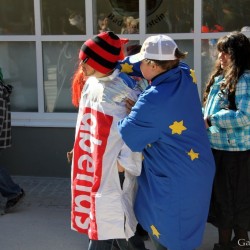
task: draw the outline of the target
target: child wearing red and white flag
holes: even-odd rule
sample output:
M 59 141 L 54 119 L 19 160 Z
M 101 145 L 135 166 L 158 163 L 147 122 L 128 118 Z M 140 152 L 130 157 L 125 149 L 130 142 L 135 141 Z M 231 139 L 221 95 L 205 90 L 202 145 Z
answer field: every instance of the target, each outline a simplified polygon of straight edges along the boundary
M 123 41 L 112 32 L 104 32 L 99 34 L 95 37 L 86 41 L 82 46 L 79 55 L 82 70 L 87 80 L 82 91 L 76 127 L 72 166 L 72 229 L 82 233 L 88 234 L 90 239 L 89 250 L 96 249 L 111 249 L 112 242 L 115 238 L 121 250 L 122 249 L 145 249 L 143 242 L 139 243 L 144 247 L 136 247 L 129 239 L 134 236 L 136 229 L 137 221 L 134 214 L 133 207 L 135 194 L 137 189 L 136 178 L 141 172 L 141 154 L 132 152 L 122 140 L 119 134 L 117 125 L 119 120 L 126 116 L 126 106 L 125 101 L 127 97 L 136 101 L 138 93 L 130 87 L 135 83 L 133 79 L 116 69 L 117 61 L 123 58 L 122 49 Z M 124 174 L 124 182 L 119 178 Z

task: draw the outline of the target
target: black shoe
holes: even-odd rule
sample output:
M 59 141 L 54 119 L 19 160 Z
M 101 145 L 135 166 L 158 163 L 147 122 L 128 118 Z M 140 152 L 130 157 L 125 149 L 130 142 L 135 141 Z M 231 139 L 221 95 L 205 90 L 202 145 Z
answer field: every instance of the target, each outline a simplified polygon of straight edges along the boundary
M 7 201 L 5 206 L 4 211 L 6 213 L 13 209 L 15 207 L 17 207 L 17 204 L 18 206 L 23 198 L 24 198 L 25 194 L 24 190 L 22 189 L 21 188 L 21 193 L 16 197 Z

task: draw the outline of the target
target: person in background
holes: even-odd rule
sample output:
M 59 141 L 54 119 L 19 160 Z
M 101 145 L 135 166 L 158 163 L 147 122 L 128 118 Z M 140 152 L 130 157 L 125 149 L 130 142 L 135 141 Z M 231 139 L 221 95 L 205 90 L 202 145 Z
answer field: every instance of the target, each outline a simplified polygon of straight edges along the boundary
M 103 32 L 92 38 L 86 41 L 82 46 L 79 55 L 81 70 L 87 79 L 83 87 L 79 107 L 75 136 L 75 141 L 73 150 L 72 169 L 72 200 L 71 223 L 72 229 L 88 235 L 90 240 L 88 250 L 111 250 L 114 240 L 120 250 L 133 250 L 146 249 L 142 240 L 134 238 L 137 224 L 133 209 L 134 197 L 137 189 L 136 178 L 140 173 L 141 169 L 141 154 L 132 152 L 125 144 L 120 137 L 117 126 L 118 121 L 126 116 L 126 97 L 136 101 L 137 96 L 137 92 L 129 86 L 134 85 L 135 81 L 126 74 L 115 69 L 117 62 L 124 58 L 123 51 L 123 41 L 116 35 L 112 32 Z
M 208 221 L 218 228 L 219 242 L 214 245 L 214 250 L 250 249 L 249 245 L 242 246 L 248 241 L 249 243 L 248 232 L 250 228 L 250 121 L 250 43 L 248 38 L 242 33 L 235 31 L 220 38 L 217 43 L 217 49 L 218 55 L 214 69 L 209 78 L 204 94 L 204 117 L 210 142 L 216 165 L 216 171 L 213 188 L 210 211 Z M 236 237 L 232 238 L 232 232 Z
M 98 17 L 97 22 L 97 33 L 103 33 L 101 32 L 111 31 L 111 29 L 109 27 L 109 19 L 107 15 L 105 13 L 101 13 Z
M 123 140 L 133 152 L 142 152 L 143 156 L 142 171 L 138 178 L 138 190 L 134 206 L 136 218 L 141 225 L 149 234 L 157 250 L 169 249 L 174 250 L 192 250 L 198 247 L 201 243 L 206 224 L 215 169 L 214 161 L 206 131 L 202 114 L 200 101 L 194 73 L 181 59 L 186 58 L 186 53 L 181 52 L 173 39 L 165 35 L 149 36 L 143 43 L 140 53 L 132 56 L 127 59 L 131 64 L 131 72 L 139 64 L 142 76 L 151 83 L 140 95 L 128 116 L 123 119 L 117 124 Z
M 12 89 L 11 85 L 5 85 L 3 81 L 3 77 L 1 67 L 0 70 L 0 149 L 1 151 L 11 146 L 11 123 L 10 100 L 10 96 Z M 0 166 L 0 191 L 1 195 L 7 199 L 7 201 L 3 211 L 5 213 L 9 212 L 15 208 L 21 201 L 24 198 L 25 194 L 24 190 L 20 186 L 14 182 L 9 174 L 3 166 Z
M 124 24 L 121 30 L 121 34 L 135 34 L 139 33 L 139 19 L 136 19 L 132 16 L 127 16 L 129 17 L 124 17 Z

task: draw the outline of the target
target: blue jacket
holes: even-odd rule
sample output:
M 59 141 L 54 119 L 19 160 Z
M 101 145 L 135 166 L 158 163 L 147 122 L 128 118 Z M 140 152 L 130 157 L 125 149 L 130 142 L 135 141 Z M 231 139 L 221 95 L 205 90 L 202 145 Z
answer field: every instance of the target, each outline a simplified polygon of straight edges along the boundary
M 186 65 L 182 63 L 179 66 L 156 77 L 151 84 L 141 95 L 129 115 L 118 123 L 119 130 L 123 139 L 132 151 L 143 152 L 143 163 L 142 172 L 138 179 L 139 186 L 135 204 L 135 212 L 139 223 L 163 245 L 172 250 L 190 250 L 198 247 L 201 243 L 207 218 L 215 166 L 201 110 L 201 105 L 195 80 L 194 72 Z
M 220 88 L 221 82 L 225 80 L 222 75 L 215 78 L 215 81 L 211 88 L 204 110 L 204 117 L 210 116 L 212 126 L 208 130 L 208 134 L 212 148 L 220 150 L 233 151 L 243 151 L 250 150 L 250 81 L 250 72 L 248 69 L 239 79 L 236 88 L 235 96 L 235 100 L 236 110 L 229 109 L 227 108 L 229 103 L 227 95 L 222 95 Z

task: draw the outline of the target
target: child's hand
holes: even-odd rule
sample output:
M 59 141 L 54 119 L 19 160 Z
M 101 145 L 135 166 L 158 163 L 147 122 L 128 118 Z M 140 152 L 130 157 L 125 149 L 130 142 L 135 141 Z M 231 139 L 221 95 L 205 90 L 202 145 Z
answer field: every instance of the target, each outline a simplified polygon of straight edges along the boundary
M 69 163 L 72 161 L 73 155 L 73 149 L 69 152 L 67 152 L 67 159 Z
M 126 107 L 127 113 L 128 115 L 131 111 L 131 110 L 135 103 L 136 102 L 128 98 L 126 100 Z
M 117 164 L 118 172 L 124 172 L 125 170 L 125 168 L 120 165 L 118 161 Z

